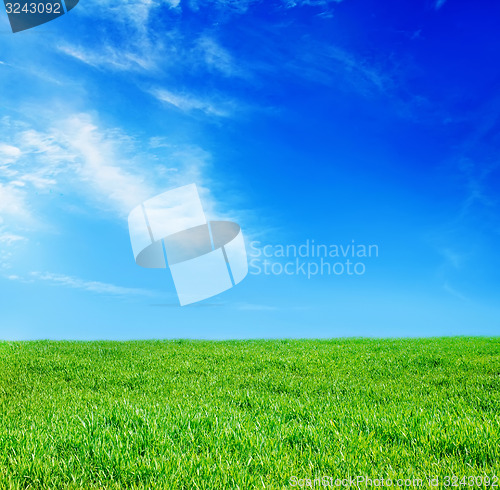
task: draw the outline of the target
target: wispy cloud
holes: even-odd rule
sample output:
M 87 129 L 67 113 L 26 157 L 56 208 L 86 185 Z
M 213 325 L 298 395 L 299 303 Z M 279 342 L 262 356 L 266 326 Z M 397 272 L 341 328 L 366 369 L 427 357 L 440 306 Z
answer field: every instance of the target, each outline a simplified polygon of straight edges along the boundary
M 4 220 L 0 215 L 0 269 L 5 270 L 9 270 L 12 266 L 12 261 L 14 254 L 23 242 L 27 242 L 27 238 L 19 234 L 14 233 L 10 231 L 9 227 L 2 224 Z
M 248 71 L 241 66 L 236 60 L 229 50 L 224 47 L 213 37 L 205 35 L 198 39 L 197 44 L 196 51 L 200 53 L 203 62 L 207 68 L 228 77 L 236 77 L 245 78 L 249 76 Z
M 113 0 L 87 0 L 87 9 L 83 12 L 79 12 L 80 15 L 93 15 L 92 12 L 99 10 L 101 16 L 112 22 L 124 24 L 129 27 L 133 27 L 138 30 L 146 30 L 148 27 L 148 22 L 151 17 L 153 11 L 164 8 L 177 10 L 180 6 L 180 0 L 122 0 L 118 3 Z
M 437 0 L 435 6 L 436 10 L 440 9 L 446 2 L 446 0 Z
M 489 183 L 492 179 L 492 175 L 500 170 L 500 164 L 496 161 L 486 164 L 479 164 L 471 158 L 466 156 L 467 149 L 464 149 L 464 154 L 460 157 L 455 165 L 455 170 L 459 183 L 463 188 L 464 198 L 458 219 L 462 219 L 470 212 L 472 208 L 478 206 L 487 209 L 491 209 L 496 216 L 496 209 L 499 205 L 499 201 L 496 194 L 489 189 Z
M 264 25 L 261 30 L 247 30 L 248 43 L 266 47 L 259 51 L 259 58 L 253 58 L 250 52 L 247 58 L 245 68 L 254 82 L 269 84 L 269 80 L 284 83 L 303 83 L 310 87 L 323 85 L 344 91 L 355 92 L 363 96 L 382 95 L 396 95 L 398 85 L 395 81 L 398 72 L 389 56 L 378 54 L 350 50 L 340 44 L 321 41 L 306 32 L 291 28 L 285 24 L 279 25 Z M 290 39 L 286 44 L 282 42 L 284 36 Z
M 374 62 L 336 46 L 324 46 L 308 43 L 296 48 L 297 52 L 291 59 L 273 63 L 273 66 L 280 66 L 280 70 L 285 70 L 297 77 L 316 84 L 330 85 L 334 83 L 347 89 L 356 91 L 363 95 L 374 93 L 385 93 L 393 86 L 389 72 L 380 68 Z M 345 81 L 341 84 L 337 83 Z
M 208 99 L 204 99 L 196 98 L 190 95 L 175 93 L 165 89 L 153 89 L 150 93 L 160 101 L 176 108 L 182 111 L 188 112 L 196 110 L 204 113 L 208 115 L 212 115 L 222 117 L 227 117 L 231 114 L 229 110 Z
M 8 150 L 11 155 L 15 154 L 18 159 L 15 170 L 8 167 L 0 170 L 0 215 L 12 215 L 18 217 L 27 217 L 29 213 L 25 198 L 31 189 L 39 190 L 63 188 L 67 191 L 71 188 L 76 194 L 101 203 L 121 216 L 125 215 L 142 199 L 146 198 L 154 191 L 155 187 L 141 170 L 136 171 L 132 169 L 131 159 L 126 157 L 122 149 L 127 136 L 114 129 L 107 129 L 99 126 L 89 114 L 80 113 L 54 120 L 48 129 L 26 128 L 15 135 L 19 151 Z
M 13 163 L 20 157 L 22 153 L 20 149 L 14 146 L 8 145 L 0 142 L 0 165 Z
M 197 184 L 206 210 L 212 219 L 233 214 L 227 200 L 215 200 L 210 189 L 226 195 L 218 180 L 212 177 L 212 156 L 197 145 L 178 145 L 164 137 L 151 137 L 148 143 L 139 145 L 134 135 L 130 135 L 119 128 L 107 127 L 101 124 L 97 116 L 83 113 L 57 117 L 41 112 L 41 127 L 50 122 L 49 128 L 41 129 L 20 125 L 20 131 L 14 137 L 18 151 L 8 150 L 12 154 L 20 155 L 16 163 L 16 168 L 7 174 L 0 169 L 0 216 L 28 219 L 31 215 L 27 197 L 37 203 L 43 201 L 50 191 L 72 193 L 74 203 L 81 199 L 92 208 L 119 218 L 125 223 L 127 214 L 139 203 L 167 189 L 193 183 Z M 12 227 L 8 232 L 17 233 Z
M 348 52 L 337 47 L 333 47 L 327 51 L 326 56 L 339 63 L 347 72 L 359 77 L 359 82 L 365 82 L 370 85 L 381 91 L 385 90 L 389 82 L 388 75 L 376 68 L 366 60 L 361 59 Z
M 4 183 L 0 182 L 0 224 L 8 219 L 12 219 L 25 222 L 31 218 L 31 214 L 26 199 L 26 193 L 10 183 Z
M 444 248 L 440 250 L 442 255 L 445 259 L 446 263 L 455 269 L 459 269 L 462 267 L 466 257 L 464 255 L 457 252 L 449 248 Z
M 100 128 L 88 114 L 76 114 L 64 121 L 64 129 L 59 127 L 54 130 L 65 147 L 77 156 L 77 162 L 76 169 L 80 184 L 80 191 L 85 185 L 98 200 L 107 203 L 121 215 L 126 215 L 136 204 L 150 195 L 153 186 L 145 182 L 144 176 L 139 172 L 134 172 L 120 154 L 119 147 L 119 137 Z
M 161 31 L 161 35 L 151 26 L 151 22 L 157 22 L 163 18 L 165 12 L 175 15 L 180 11 L 180 0 L 123 0 L 118 3 L 112 0 L 88 0 L 86 9 L 75 10 L 77 15 L 90 16 L 94 17 L 94 12 L 99 11 L 99 18 L 107 20 L 103 25 L 96 23 L 91 40 L 87 40 L 85 44 L 63 43 L 57 49 L 61 52 L 93 67 L 116 71 L 132 71 L 153 72 L 176 52 L 176 48 L 173 44 L 166 41 L 170 38 L 175 37 L 176 30 L 167 24 Z M 110 30 L 114 32 L 110 37 Z
M 0 269 L 7 270 L 12 267 L 11 259 L 12 260 L 15 250 L 20 243 L 27 241 L 26 237 L 7 231 L 6 227 L 2 225 L 2 219 L 0 216 Z
M 202 6 L 211 8 L 216 7 L 217 9 L 227 11 L 234 14 L 244 14 L 254 5 L 259 4 L 261 0 L 191 0 L 188 4 L 191 9 L 195 10 L 199 10 Z M 304 6 L 310 6 L 325 7 L 331 4 L 341 3 L 344 0 L 282 0 L 278 5 L 285 8 L 292 8 Z
M 437 269 L 437 274 L 445 283 L 445 290 L 454 296 L 467 299 L 467 295 L 448 285 L 456 284 L 470 295 L 480 286 L 480 277 L 488 280 L 490 272 L 498 268 L 498 257 L 490 252 L 498 247 L 498 234 L 500 230 L 500 201 L 498 197 L 497 185 L 500 169 L 497 150 L 500 97 L 489 101 L 487 106 L 466 114 L 466 119 L 469 126 L 468 136 L 452 149 L 448 158 L 437 169 L 437 177 L 444 189 L 443 195 L 454 195 L 447 205 L 449 211 L 431 233 L 433 245 L 444 259 Z M 475 280 L 465 279 L 469 276 L 475 277 Z M 484 257 L 489 257 L 487 264 Z
M 37 281 L 44 281 L 51 285 L 72 288 L 102 295 L 123 296 L 155 296 L 160 294 L 156 292 L 142 289 L 119 286 L 113 284 L 96 281 L 90 281 L 71 276 L 46 272 L 31 272 L 28 278 L 13 274 L 4 277 L 10 280 L 26 283 L 33 283 Z
M 169 80 L 178 84 L 179 76 L 186 81 L 185 90 L 171 90 L 162 87 L 149 91 L 164 103 L 186 112 L 201 112 L 209 116 L 226 117 L 234 112 L 234 103 L 216 97 L 207 99 L 196 94 L 196 90 L 189 86 L 191 80 L 206 76 L 244 79 L 255 82 L 253 71 L 227 48 L 211 30 L 186 36 L 184 30 L 177 29 L 178 17 L 183 10 L 192 10 L 206 17 L 206 22 L 215 25 L 228 22 L 236 16 L 244 14 L 261 1 L 257 0 L 222 0 L 202 1 L 192 0 L 182 3 L 178 0 L 163 1 L 141 0 L 135 2 L 127 0 L 118 5 L 109 0 L 90 0 L 86 12 L 98 9 L 102 18 L 107 18 L 107 29 L 96 26 L 93 40 L 84 44 L 66 43 L 56 47 L 60 52 L 92 67 L 118 72 L 137 72 L 144 78 L 136 83 L 155 87 L 160 79 Z M 346 53 L 330 53 L 330 61 L 335 58 L 361 77 L 379 86 L 382 84 L 382 76 L 375 70 Z M 341 2 L 341 0 L 283 0 L 272 7 L 279 10 L 314 6 L 322 9 Z M 303 60 L 294 72 L 306 78 L 308 73 L 320 80 L 325 77 L 315 77 L 314 71 L 321 73 L 329 60 L 318 60 L 316 67 L 307 65 L 308 60 Z M 113 36 L 109 36 L 109 24 L 114 25 Z M 89 15 L 80 11 L 79 15 Z M 278 62 L 273 66 L 283 66 Z M 312 51 L 306 48 L 305 53 Z M 319 53 L 323 50 L 312 50 Z
M 96 219 L 116 219 L 126 229 L 128 213 L 139 203 L 171 188 L 196 182 L 208 219 L 232 219 L 244 227 L 249 221 L 240 209 L 240 202 L 230 196 L 237 190 L 224 188 L 224 180 L 218 179 L 213 167 L 211 154 L 196 145 L 178 144 L 164 135 L 154 137 L 128 133 L 121 128 L 104 125 L 96 113 L 63 114 L 38 108 L 37 121 L 27 122 L 0 120 L 0 133 L 8 134 L 10 139 L 0 147 L 8 162 L 0 167 L 0 269 L 11 269 L 24 252 L 25 242 L 34 243 L 43 238 L 40 233 L 59 233 L 61 212 L 92 215 Z
M 443 289 L 448 293 L 453 296 L 463 301 L 468 301 L 469 299 L 463 294 L 462 293 L 451 286 L 446 282 L 443 286 Z
M 340 3 L 344 0 L 285 0 L 285 4 L 287 8 L 292 8 L 296 7 L 307 6 L 326 7 L 332 4 Z
M 270 305 L 261 304 L 247 303 L 238 303 L 234 305 L 237 309 L 245 311 L 274 311 L 278 310 L 278 307 Z
M 245 78 L 250 76 L 248 72 L 240 67 L 228 50 L 221 46 L 214 38 L 203 35 L 197 40 L 186 42 L 175 31 L 165 36 L 171 38 L 169 44 L 162 40 L 157 42 L 148 40 L 130 46 L 126 45 L 106 44 L 93 47 L 84 47 L 66 44 L 58 48 L 60 52 L 95 68 L 123 72 L 139 72 L 144 79 L 137 83 L 139 88 L 158 85 L 158 79 L 177 79 L 177 73 L 195 73 L 199 76 L 215 76 Z M 197 95 L 195 89 L 190 88 L 188 83 L 184 90 L 171 90 L 161 87 L 152 88 L 145 91 L 167 106 L 176 108 L 186 113 L 199 113 L 212 117 L 230 117 L 235 111 L 236 103 L 228 98 L 216 94 L 210 97 Z
M 156 58 L 148 47 L 123 48 L 119 48 L 111 45 L 107 45 L 98 49 L 91 49 L 68 44 L 59 45 L 59 51 L 66 55 L 74 58 L 81 62 L 96 68 L 105 68 L 120 71 L 142 71 L 140 70 L 150 71 L 157 68 Z
M 10 245 L 14 243 L 26 240 L 26 238 L 20 235 L 16 235 L 11 233 L 2 233 L 0 228 L 0 244 L 5 244 Z

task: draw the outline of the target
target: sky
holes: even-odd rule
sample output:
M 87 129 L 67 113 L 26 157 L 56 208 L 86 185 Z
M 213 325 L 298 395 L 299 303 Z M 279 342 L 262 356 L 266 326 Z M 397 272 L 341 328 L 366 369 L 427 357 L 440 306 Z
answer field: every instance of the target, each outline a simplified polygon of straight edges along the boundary
M 204 338 L 202 339 L 382 336 L 500 335 L 500 39 L 498 32 L 500 5 L 490 1 L 438 0 L 391 2 L 352 0 L 190 0 L 82 0 L 71 12 L 41 26 L 12 34 L 5 11 L 0 11 L 0 339 L 83 339 Z M 245 280 L 220 295 L 181 307 L 169 269 L 146 269 L 135 264 L 126 218 L 139 203 L 165 191 L 196 183 L 207 219 L 234 221 L 242 227 L 250 268 Z M 329 251 L 326 257 L 313 256 L 313 243 Z

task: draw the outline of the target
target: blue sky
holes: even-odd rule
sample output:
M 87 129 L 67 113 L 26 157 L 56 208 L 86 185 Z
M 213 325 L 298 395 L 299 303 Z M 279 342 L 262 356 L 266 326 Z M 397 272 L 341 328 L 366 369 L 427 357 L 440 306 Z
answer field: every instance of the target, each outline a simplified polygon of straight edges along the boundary
M 57 339 L 206 338 L 479 335 L 500 335 L 500 210 L 499 199 L 500 169 L 500 72 L 498 24 L 500 4 L 454 0 L 402 2 L 303 0 L 250 1 L 133 1 L 85 0 L 67 15 L 34 29 L 12 34 L 4 11 L 0 19 L 0 339 Z M 315 243 L 329 245 L 376 244 L 379 256 L 363 259 L 364 275 L 249 274 L 242 283 L 218 296 L 190 306 L 180 307 L 169 270 L 142 269 L 134 263 L 127 227 L 127 214 L 140 202 L 166 190 L 196 182 L 209 219 L 230 219 L 241 225 L 250 252 L 269 246 Z M 290 258 L 271 257 L 277 271 Z

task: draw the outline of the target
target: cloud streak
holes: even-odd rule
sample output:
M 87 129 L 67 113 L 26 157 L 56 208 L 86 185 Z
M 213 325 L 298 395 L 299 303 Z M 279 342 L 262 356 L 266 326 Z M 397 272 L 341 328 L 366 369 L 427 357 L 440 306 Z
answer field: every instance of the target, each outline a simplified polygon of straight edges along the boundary
M 145 182 L 144 176 L 131 170 L 121 156 L 118 149 L 119 142 L 97 126 L 88 114 L 79 114 L 72 116 L 65 121 L 65 130 L 57 129 L 56 132 L 65 147 L 71 152 L 77 155 L 77 173 L 80 181 L 90 188 L 98 199 L 106 202 L 121 215 L 126 215 L 136 204 L 149 196 L 152 190 L 152 186 Z
M 142 289 L 119 286 L 113 284 L 96 281 L 90 281 L 67 275 L 47 272 L 31 272 L 29 278 L 24 278 L 17 275 L 12 275 L 6 276 L 7 279 L 25 283 L 33 283 L 37 281 L 44 281 L 51 285 L 71 288 L 102 295 L 121 296 L 145 296 L 149 297 L 158 295 L 159 293 L 152 291 Z
M 138 146 L 135 136 L 125 133 L 122 129 L 104 127 L 95 115 L 80 113 L 57 117 L 52 114 L 41 114 L 40 126 L 50 121 L 51 126 L 43 130 L 19 124 L 20 131 L 13 135 L 17 150 L 10 149 L 6 152 L 17 157 L 15 168 L 0 166 L 0 217 L 5 226 L 10 225 L 8 232 L 17 234 L 16 228 L 22 221 L 29 222 L 33 209 L 38 219 L 33 221 L 47 224 L 50 220 L 40 216 L 51 195 L 72 194 L 72 205 L 78 205 L 78 199 L 105 215 L 118 218 L 126 225 L 126 217 L 137 204 L 167 189 L 193 183 L 197 184 L 205 208 L 212 219 L 228 216 L 237 219 L 227 205 L 215 200 L 209 189 L 213 188 L 222 194 L 218 181 L 211 178 L 211 155 L 196 145 L 176 145 L 164 137 L 150 138 L 150 144 Z M 186 110 L 198 105 L 193 102 L 186 107 L 187 101 L 174 100 Z
M 208 115 L 222 117 L 226 117 L 230 116 L 230 111 L 215 103 L 208 99 L 201 99 L 188 95 L 175 93 L 165 89 L 153 89 L 150 93 L 158 100 L 166 104 L 185 112 L 200 111 Z
M 26 240 L 26 238 L 22 236 L 13 234 L 11 233 L 2 233 L 4 234 L 0 234 L 0 244 L 5 244 L 10 245 L 14 243 Z
M 4 183 L 0 182 L 0 223 L 12 219 L 18 222 L 25 222 L 30 220 L 31 214 L 26 201 L 26 196 L 24 191 L 17 188 L 11 183 Z
M 10 216 L 16 218 L 26 218 L 30 215 L 26 201 L 29 192 L 35 200 L 41 198 L 31 191 L 48 191 L 56 189 L 74 190 L 76 194 L 88 198 L 96 204 L 100 203 L 120 216 L 125 216 L 138 203 L 156 191 L 152 176 L 146 176 L 145 172 L 132 169 L 131 160 L 123 149 L 128 137 L 116 129 L 107 129 L 99 126 L 89 114 L 80 113 L 52 120 L 52 125 L 49 129 L 25 128 L 16 135 L 18 151 L 8 150 L 9 155 L 15 155 L 17 160 L 15 168 L 9 165 L 0 166 L 0 216 Z
M 130 48 L 122 49 L 109 45 L 105 46 L 101 50 L 84 48 L 80 46 L 65 44 L 58 47 L 60 52 L 90 66 L 97 68 L 105 68 L 117 71 L 153 71 L 157 68 L 155 57 L 150 54 L 150 49 L 146 47 L 141 48 L 139 45 L 134 49 Z

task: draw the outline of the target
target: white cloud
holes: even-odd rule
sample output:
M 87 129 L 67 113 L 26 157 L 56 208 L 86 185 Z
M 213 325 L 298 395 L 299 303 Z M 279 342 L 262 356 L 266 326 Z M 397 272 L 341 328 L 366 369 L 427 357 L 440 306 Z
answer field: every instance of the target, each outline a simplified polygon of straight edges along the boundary
M 276 306 L 260 304 L 246 303 L 236 303 L 238 304 L 234 305 L 237 309 L 247 311 L 274 311 L 279 309 Z
M 288 8 L 300 7 L 305 6 L 309 6 L 326 7 L 332 4 L 340 3 L 344 0 L 284 0 L 285 6 Z
M 32 174 L 26 174 L 21 177 L 20 183 L 24 186 L 28 183 L 32 184 L 35 188 L 40 189 L 44 189 L 53 186 L 57 185 L 57 180 L 53 178 L 47 178 L 42 175 Z
M 331 48 L 327 54 L 332 59 L 342 64 L 344 68 L 347 72 L 351 72 L 358 75 L 361 79 L 367 82 L 379 90 L 383 91 L 387 83 L 387 77 L 367 62 L 359 59 L 355 57 L 351 54 L 339 48 Z
M 220 45 L 213 37 L 203 36 L 197 41 L 197 48 L 201 54 L 203 61 L 206 65 L 208 67 L 227 77 L 246 77 L 247 75 L 245 71 L 241 68 L 229 51 Z
M 81 47 L 67 44 L 58 46 L 59 51 L 84 63 L 97 68 L 102 67 L 118 71 L 153 70 L 157 67 L 155 57 L 151 55 L 151 51 L 149 48 L 141 49 L 138 45 L 134 49 L 129 47 L 125 49 L 115 47 L 108 45 L 96 50 Z
M 85 12 L 80 12 L 81 15 L 94 15 L 93 12 L 99 11 L 101 16 L 116 22 L 119 22 L 130 26 L 134 26 L 138 29 L 146 29 L 149 18 L 150 19 L 152 11 L 165 7 L 173 9 L 177 9 L 180 4 L 180 0 L 121 0 L 117 2 L 113 0 L 87 0 L 87 8 Z
M 67 287 L 86 291 L 99 294 L 118 296 L 154 296 L 159 293 L 142 289 L 124 287 L 97 281 L 89 281 L 74 277 L 62 274 L 58 274 L 47 272 L 32 272 L 29 279 L 15 275 L 10 275 L 6 276 L 7 279 L 26 283 L 31 283 L 35 281 L 45 281 L 52 285 Z
M 295 60 L 289 63 L 275 62 L 275 66 L 286 66 L 294 75 L 313 82 L 328 85 L 344 80 L 348 83 L 341 84 L 364 95 L 376 92 L 386 92 L 392 84 L 389 76 L 372 62 L 359 57 L 337 46 L 328 46 L 311 43 L 301 47 L 295 56 Z
M 5 244 L 10 245 L 16 242 L 22 241 L 26 240 L 26 238 L 22 236 L 13 234 L 11 233 L 0 233 L 0 244 Z
M 101 128 L 89 114 L 75 114 L 57 121 L 52 121 L 53 126 L 47 130 L 25 129 L 16 136 L 22 155 L 16 165 L 16 171 L 0 168 L 0 215 L 27 218 L 29 214 L 26 198 L 30 191 L 33 199 L 40 199 L 32 190 L 38 191 L 61 188 L 87 198 L 122 216 L 127 214 L 137 203 L 151 195 L 155 191 L 155 186 L 147 183 L 143 170 L 131 170 L 131 162 L 136 156 L 125 156 L 123 148 L 126 144 L 127 136 L 114 129 Z
M 93 38 L 83 44 L 63 43 L 56 48 L 62 53 L 95 68 L 113 71 L 140 74 L 142 80 L 134 80 L 139 87 L 158 87 L 148 91 L 164 104 L 189 114 L 204 114 L 210 117 L 229 117 L 241 109 L 241 103 L 215 96 L 201 96 L 188 86 L 183 89 L 162 88 L 159 80 L 175 81 L 181 78 L 188 80 L 194 71 L 199 76 L 218 76 L 253 80 L 256 74 L 223 46 L 210 31 L 190 36 L 185 35 L 186 30 L 176 27 L 182 10 L 204 10 L 197 15 L 207 15 L 206 24 L 226 22 L 234 15 L 242 15 L 261 0 L 189 0 L 182 3 L 178 0 L 124 0 L 118 3 L 111 0 L 89 0 L 86 9 L 78 9 L 78 15 L 88 15 L 99 10 L 99 16 L 106 19 L 106 26 L 112 25 L 113 36 L 109 36 L 109 29 L 96 25 Z M 339 53 L 332 53 L 330 57 L 342 63 L 355 74 L 353 78 L 362 79 L 380 87 L 384 81 L 378 72 L 342 52 L 343 60 L 339 61 Z M 308 66 L 307 61 L 298 63 L 293 75 L 332 82 L 332 76 L 325 67 L 331 65 L 331 59 L 322 58 L 315 66 Z M 342 0 L 282 0 L 272 8 L 278 9 L 311 6 L 322 8 L 337 4 Z M 285 63 L 274 63 L 272 67 L 281 66 Z M 321 53 L 322 49 L 312 51 Z
M 450 248 L 442 248 L 440 251 L 445 259 L 447 264 L 452 266 L 455 269 L 460 269 L 462 266 L 466 258 L 463 254 L 458 253 Z
M 22 153 L 20 149 L 14 146 L 8 145 L 0 142 L 0 165 L 8 163 L 9 164 L 14 162 L 20 157 Z
M 231 114 L 228 109 L 223 108 L 210 100 L 196 98 L 189 95 L 175 93 L 164 89 L 155 89 L 151 91 L 152 95 L 162 102 L 173 106 L 182 111 L 189 112 L 195 110 L 201 111 L 208 115 L 212 115 L 222 117 L 227 117 Z
M 221 10 L 225 10 L 234 14 L 245 14 L 253 5 L 261 3 L 261 0 L 190 0 L 188 4 L 191 9 L 196 11 L 200 9 L 202 6 L 211 8 L 216 7 Z M 325 7 L 331 4 L 339 3 L 344 0 L 282 0 L 281 4 L 286 8 L 300 7 L 305 5 L 310 6 Z
M 27 241 L 27 238 L 18 234 L 12 232 L 8 230 L 6 226 L 2 224 L 4 220 L 0 215 L 0 269 L 6 270 L 11 268 L 11 264 L 14 253 L 18 248 L 21 243 Z
M 147 144 L 139 147 L 134 137 L 128 135 L 118 128 L 103 127 L 94 115 L 80 113 L 58 119 L 51 115 L 41 116 L 43 125 L 49 121 L 53 125 L 42 131 L 24 126 L 15 138 L 21 154 L 16 166 L 16 171 L 7 175 L 0 170 L 0 216 L 30 217 L 27 195 L 34 206 L 45 199 L 46 191 L 62 192 L 73 195 L 72 201 L 83 197 L 93 208 L 118 216 L 122 221 L 137 204 L 170 188 L 196 183 L 204 204 L 211 217 L 221 216 L 217 211 L 219 207 L 208 189 L 217 186 L 209 177 L 211 166 L 211 155 L 196 145 L 177 145 L 163 136 L 149 139 Z
M 75 10 L 79 15 L 93 15 L 98 10 L 99 17 L 106 20 L 106 28 L 95 27 L 93 40 L 86 43 L 86 47 L 69 43 L 59 45 L 57 49 L 61 52 L 93 67 L 121 71 L 154 71 L 169 58 L 165 56 L 166 50 L 164 40 L 174 34 L 172 29 L 167 32 L 163 31 L 161 37 L 150 25 L 151 20 L 157 18 L 156 12 L 163 7 L 174 11 L 178 9 L 180 0 L 122 0 L 118 3 L 113 0 L 88 0 L 86 8 Z M 113 25 L 113 42 L 109 38 L 109 25 Z
M 256 3 L 260 0 L 190 0 L 188 3 L 190 9 L 197 11 L 202 7 L 206 7 L 210 8 L 217 7 L 218 9 L 225 10 L 232 13 L 237 14 L 243 14 L 247 12 L 251 5 Z
M 77 114 L 64 121 L 64 129 L 59 128 L 55 131 L 63 145 L 71 152 L 75 154 L 77 163 L 76 168 L 80 191 L 87 189 L 100 201 L 108 204 L 121 215 L 127 215 L 135 205 L 150 196 L 153 187 L 147 184 L 143 175 L 139 172 L 133 172 L 120 154 L 120 136 L 99 128 L 88 114 Z
M 140 203 L 167 190 L 196 182 L 206 215 L 210 219 L 231 219 L 243 226 L 249 221 L 244 213 L 234 211 L 234 206 L 240 197 L 235 198 L 236 189 L 226 189 L 222 180 L 212 177 L 211 155 L 196 145 L 179 145 L 164 136 L 150 137 L 145 144 L 139 144 L 134 135 L 130 136 L 118 128 L 104 127 L 95 115 L 83 113 L 57 119 L 52 113 L 46 114 L 40 111 L 40 126 L 47 126 L 43 131 L 19 124 L 20 132 L 12 132 L 16 146 L 20 149 L 21 155 L 16 163 L 15 175 L 7 176 L 0 171 L 0 222 L 4 222 L 0 231 L 6 237 L 2 242 L 6 253 L 1 257 L 4 263 L 11 262 L 13 247 L 18 242 L 14 237 L 25 236 L 33 242 L 33 235 L 41 230 L 57 230 L 57 221 L 60 209 L 49 213 L 52 202 L 62 203 L 66 212 L 99 211 L 99 215 L 118 218 L 123 227 L 127 227 L 127 217 L 131 210 Z M 59 198 L 62 192 L 65 196 L 64 200 Z
M 443 288 L 446 292 L 459 299 L 463 301 L 468 301 L 469 299 L 463 294 L 462 293 L 451 286 L 446 282 L 445 282 L 443 286 Z
M 30 162 L 31 164 L 25 166 L 25 175 L 31 175 L 35 174 L 48 179 L 54 178 L 61 173 L 73 168 L 75 159 L 77 155 L 68 148 L 61 144 L 58 135 L 51 131 L 41 131 L 31 128 L 20 132 L 18 137 L 19 145 L 23 148 L 23 152 L 26 158 L 25 162 Z M 33 172 L 33 168 L 38 168 L 37 172 Z M 37 165 L 32 165 L 34 161 Z
M 11 185 L 0 182 L 0 216 L 3 222 L 6 217 L 20 221 L 26 221 L 30 219 L 30 212 L 27 205 L 25 192 Z
M 305 35 L 296 38 L 292 38 L 284 45 L 282 41 L 282 34 L 279 27 L 274 32 L 252 33 L 251 43 L 266 45 L 266 49 L 258 61 L 250 57 L 246 62 L 247 70 L 254 79 L 262 78 L 275 80 L 277 76 L 283 84 L 283 78 L 291 78 L 295 82 L 307 82 L 308 86 L 323 85 L 342 90 L 354 91 L 362 95 L 368 96 L 374 94 L 389 94 L 394 93 L 394 79 L 396 72 L 393 68 L 390 57 L 383 55 L 376 58 L 352 52 L 335 45 L 314 40 L 311 36 Z

